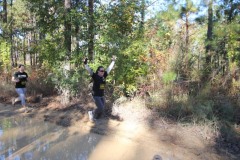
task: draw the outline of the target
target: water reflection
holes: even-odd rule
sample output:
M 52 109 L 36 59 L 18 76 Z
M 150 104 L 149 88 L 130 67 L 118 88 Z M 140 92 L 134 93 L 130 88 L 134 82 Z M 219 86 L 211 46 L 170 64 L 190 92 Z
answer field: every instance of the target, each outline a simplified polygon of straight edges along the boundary
M 56 160 L 87 160 L 89 156 L 94 149 L 96 145 L 101 137 L 98 135 L 91 133 L 83 133 L 79 132 L 73 135 L 69 133 L 69 130 L 53 124 L 39 121 L 27 118 L 19 117 L 11 117 L 13 118 L 1 119 L 0 122 L 0 160 Z

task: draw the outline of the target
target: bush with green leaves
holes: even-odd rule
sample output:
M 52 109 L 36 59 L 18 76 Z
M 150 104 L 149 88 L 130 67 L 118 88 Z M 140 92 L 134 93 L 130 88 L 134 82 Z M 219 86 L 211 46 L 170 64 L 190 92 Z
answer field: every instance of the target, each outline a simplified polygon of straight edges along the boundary
M 137 78 L 146 76 L 149 70 L 149 66 L 148 65 L 141 57 L 146 57 L 147 55 L 147 49 L 146 45 L 143 41 L 139 40 L 135 40 L 129 47 L 125 49 L 118 55 L 118 59 L 116 64 L 117 66 L 115 71 L 114 78 L 115 79 L 118 86 L 122 86 L 123 90 L 122 92 L 126 95 L 130 96 L 135 92 L 137 91 L 138 86 Z
M 68 96 L 73 97 L 74 97 L 78 96 L 81 92 L 87 88 L 87 78 L 86 71 L 82 68 L 76 68 L 69 71 L 62 68 L 55 68 L 53 71 L 53 75 L 52 75 L 50 80 L 55 84 L 55 87 L 60 94 L 61 94 L 66 90 L 68 90 L 70 95 Z
M 10 58 L 10 47 L 9 43 L 8 43 L 5 41 L 1 40 L 0 43 L 0 68 L 1 68 L 7 71 L 9 70 L 11 65 Z
M 162 79 L 163 79 L 164 84 L 169 84 L 173 82 L 175 80 L 176 80 L 177 75 L 176 74 L 175 72 L 171 71 L 163 73 Z

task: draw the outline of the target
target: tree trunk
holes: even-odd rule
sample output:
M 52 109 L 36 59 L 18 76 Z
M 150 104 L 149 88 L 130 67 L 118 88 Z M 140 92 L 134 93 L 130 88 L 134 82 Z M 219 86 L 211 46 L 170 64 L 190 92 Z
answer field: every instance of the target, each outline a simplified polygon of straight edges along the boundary
M 11 60 L 11 66 L 14 67 L 15 66 L 13 54 L 13 21 L 12 23 L 13 17 L 13 12 L 12 14 L 13 10 L 12 5 L 12 0 L 11 1 L 11 15 L 10 30 L 10 35 L 11 49 L 11 54 L 10 52 Z
M 233 14 L 234 10 L 233 0 L 230 0 L 229 4 L 230 2 L 230 9 L 228 15 L 228 22 L 231 22 L 233 18 Z
M 89 9 L 88 7 L 89 19 L 88 32 L 89 36 L 88 49 L 89 59 L 92 60 L 94 55 L 94 7 L 93 9 L 94 5 L 94 0 L 88 0 L 88 5 Z
M 18 47 L 18 41 L 16 38 L 14 50 L 15 55 L 14 53 L 15 59 L 15 64 L 17 67 L 18 63 L 19 54 Z
M 145 14 L 145 7 L 146 5 L 145 0 L 142 0 L 141 3 L 141 13 L 140 11 L 141 16 L 141 20 L 139 30 L 140 32 L 140 36 L 143 36 L 144 32 L 144 28 Z
M 71 5 L 71 0 L 65 0 L 64 3 L 65 1 L 64 5 L 65 11 L 65 20 L 64 24 L 65 28 L 64 33 L 64 40 L 66 52 L 66 59 L 69 60 L 70 60 L 71 54 L 71 19 L 70 15 Z
M 33 56 L 34 54 L 34 67 L 36 67 L 37 63 L 37 56 L 38 58 L 37 54 L 38 56 L 38 50 L 36 50 L 37 43 L 38 41 L 37 42 L 37 37 L 38 33 L 37 35 L 37 30 L 34 30 L 33 33 L 33 39 L 34 51 Z M 34 15 L 32 18 L 32 26 L 36 26 L 36 18 Z
M 33 51 L 35 52 L 32 52 L 33 56 L 33 64 L 34 68 L 36 65 L 36 50 L 34 49 Z M 33 35 L 33 44 L 35 48 L 36 45 L 36 34 L 34 30 Z
M 7 0 L 3 0 L 3 23 L 7 23 Z
M 25 43 L 26 39 L 26 35 L 25 33 L 22 41 L 24 41 L 22 43 L 22 47 L 23 55 L 24 65 L 26 65 L 26 56 Z
M 70 68 L 71 50 L 71 17 L 70 13 L 71 9 L 71 0 L 65 0 L 64 3 L 65 14 L 64 29 L 64 44 L 66 51 L 65 61 L 63 65 L 63 75 L 65 78 L 69 78 L 69 73 L 68 75 Z M 70 89 L 67 87 L 62 86 L 61 89 L 61 103 L 65 105 L 70 103 L 71 95 Z
M 32 67 L 33 63 L 32 58 L 31 47 L 32 33 L 33 32 L 29 32 L 28 37 L 28 52 L 30 59 L 30 64 Z
M 211 66 L 211 53 L 212 47 L 211 43 L 213 38 L 213 7 L 212 9 L 213 0 L 210 0 L 208 6 L 208 23 L 207 38 L 206 53 L 206 65 L 207 65 L 206 67 L 210 69 L 209 67 Z
M 41 42 L 41 40 L 45 38 L 45 36 L 39 29 L 39 42 Z M 43 62 L 43 61 L 39 56 L 38 54 L 38 61 L 39 67 L 41 67 Z
M 186 54 L 188 54 L 188 53 L 189 47 L 188 49 L 189 45 L 189 25 L 188 16 L 186 13 L 186 37 L 185 41 L 186 45 Z
M 80 39 L 79 34 L 80 32 L 79 21 L 76 21 L 75 26 L 76 41 L 76 53 L 79 54 L 80 50 L 80 44 L 79 46 Z M 76 0 L 76 6 L 74 7 L 79 8 L 80 6 L 80 0 Z
M 189 65 L 189 20 L 188 13 L 186 13 L 185 22 L 186 20 L 185 25 L 185 33 L 186 31 L 185 36 L 185 45 L 184 50 L 185 66 L 186 66 L 185 71 L 184 71 L 186 75 L 184 75 L 188 77 L 188 71 L 190 66 Z

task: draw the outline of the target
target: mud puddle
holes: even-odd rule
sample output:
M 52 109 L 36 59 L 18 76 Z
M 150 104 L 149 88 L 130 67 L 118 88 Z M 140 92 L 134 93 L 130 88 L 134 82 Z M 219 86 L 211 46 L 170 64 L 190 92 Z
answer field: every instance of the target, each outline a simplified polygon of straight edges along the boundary
M 169 125 L 165 124 L 156 126 L 153 129 L 152 126 L 143 126 L 142 124 L 135 121 L 127 121 L 121 122 L 108 119 L 102 119 L 95 123 L 88 122 L 80 120 L 68 127 L 64 127 L 53 123 L 47 122 L 40 118 L 40 115 L 32 117 L 27 114 L 18 114 L 15 108 L 8 106 L 1 106 L 0 111 L 0 160 L 150 160 L 161 157 L 164 160 L 208 160 L 235 159 L 230 157 L 226 157 L 218 154 L 214 148 L 212 143 L 208 143 L 198 136 L 198 131 L 193 129 L 176 125 Z

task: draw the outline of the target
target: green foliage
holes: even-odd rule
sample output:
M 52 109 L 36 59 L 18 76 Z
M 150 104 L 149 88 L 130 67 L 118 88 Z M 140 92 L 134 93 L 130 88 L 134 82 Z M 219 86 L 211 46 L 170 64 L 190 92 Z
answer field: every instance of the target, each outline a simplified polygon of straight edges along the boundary
M 123 85 L 125 87 L 124 88 L 123 92 L 127 95 L 131 95 L 137 90 L 137 86 L 138 82 L 136 81 L 139 77 L 143 77 L 147 75 L 148 69 L 149 68 L 147 64 L 141 57 L 146 57 L 147 55 L 146 49 L 147 49 L 145 44 L 143 41 L 139 40 L 140 41 L 135 41 L 119 55 L 118 54 L 117 64 L 117 68 L 116 68 L 114 77 L 115 77 L 117 84 Z
M 200 100 L 194 107 L 192 113 L 193 111 L 194 117 L 194 118 L 200 120 L 204 120 L 208 119 L 212 120 L 214 117 L 214 116 L 213 112 L 214 102 L 210 100 L 205 99 L 207 100 L 198 99 Z
M 138 2 L 140 1 L 134 0 L 122 0 L 124 1 L 119 1 L 119 3 L 110 3 L 108 10 L 107 14 L 106 12 L 106 17 L 108 17 L 109 24 L 107 32 L 110 41 L 115 41 L 116 36 L 117 37 L 122 38 L 128 36 L 133 36 L 130 34 L 132 34 L 136 25 L 140 20 L 138 19 L 141 18 L 137 16 L 136 13 L 139 13 L 141 10 L 141 3 Z
M 21 0 L 16 0 L 13 4 L 12 8 L 9 7 L 9 13 L 11 12 L 14 19 L 14 24 L 13 28 L 18 30 L 20 34 L 22 34 L 26 31 L 28 30 L 32 30 L 33 26 L 33 23 L 29 23 L 31 20 L 32 22 L 31 15 L 31 14 L 26 5 L 26 2 Z
M 228 56 L 229 56 L 231 62 L 234 62 L 240 65 L 240 45 L 239 38 L 240 28 L 240 24 L 236 22 L 234 22 L 226 26 L 226 30 L 227 30 L 226 34 L 228 38 L 227 44 L 226 48 L 228 52 Z
M 54 69 L 53 70 L 53 74 L 50 78 L 49 80 L 54 84 L 55 84 L 55 87 L 60 94 L 65 91 L 69 91 L 69 96 L 71 97 L 75 97 L 77 96 L 87 88 L 87 79 L 84 77 L 88 77 L 86 75 L 86 71 L 80 68 L 78 68 L 69 71 L 62 68 L 56 68 Z
M 0 66 L 3 68 L 8 70 L 11 65 L 10 58 L 10 45 L 5 41 L 0 41 Z
M 193 1 L 191 0 L 185 0 L 185 1 L 184 5 L 181 5 L 181 9 L 179 10 L 181 10 L 180 17 L 186 17 L 193 13 L 196 13 L 197 11 L 197 9 L 194 5 Z
M 174 41 L 176 35 L 175 34 L 177 33 L 174 33 L 174 27 L 179 17 L 178 18 L 179 13 L 174 7 L 173 5 L 169 5 L 167 10 L 165 11 L 161 11 L 161 12 L 157 14 L 156 18 L 153 19 L 148 21 L 147 24 L 148 28 L 151 29 L 153 33 L 150 32 L 149 34 L 150 34 L 151 43 L 152 47 L 153 47 L 159 50 L 164 50 L 169 49 Z M 155 32 L 157 32 L 156 34 L 152 34 Z
M 58 84 L 56 80 L 57 87 L 58 89 L 62 85 L 63 88 L 70 88 L 77 82 L 73 73 L 69 74 L 69 80 L 63 78 L 62 81 L 60 75 L 65 73 L 59 70 L 57 72 L 54 68 L 61 68 L 62 61 L 66 61 L 66 57 L 67 50 L 64 42 L 66 35 L 71 36 L 71 48 L 70 59 L 67 59 L 68 63 L 75 64 L 79 68 L 79 62 L 86 54 L 88 50 L 89 36 L 90 34 L 88 29 L 89 23 L 92 19 L 89 15 L 87 1 L 72 1 L 71 8 L 67 15 L 64 6 L 64 1 L 60 1 L 28 0 L 22 1 L 18 0 L 13 2 L 13 7 L 8 10 L 12 13 L 13 23 L 14 39 L 19 42 L 18 46 L 22 46 L 24 48 L 18 47 L 17 49 L 21 60 L 23 59 L 23 55 L 30 54 L 37 56 L 38 63 L 42 66 L 54 71 L 54 74 L 61 80 Z M 124 64 L 123 69 L 127 69 L 123 74 L 120 68 L 117 72 L 120 76 L 109 76 L 109 81 L 116 80 L 119 86 L 124 86 L 124 90 L 131 93 L 137 89 L 135 79 L 139 76 L 146 74 L 147 68 L 141 59 L 142 51 L 144 44 L 139 42 L 134 42 L 139 35 L 138 28 L 139 30 L 140 21 L 145 20 L 138 15 L 144 12 L 144 4 L 136 0 L 125 0 L 120 2 L 115 1 L 108 4 L 100 5 L 94 5 L 94 29 L 93 34 L 100 38 L 94 39 L 95 53 L 94 62 L 92 62 L 91 67 L 95 70 L 100 65 L 106 66 L 109 64 L 111 55 L 117 55 L 119 62 L 115 65 Z M 69 30 L 65 31 L 65 25 L 67 19 L 70 27 Z M 97 0 L 94 4 L 99 4 Z M 73 67 L 74 70 L 79 69 Z
M 114 85 L 116 96 L 123 95 L 131 96 L 139 90 L 139 86 L 143 87 L 153 86 L 154 89 L 143 89 L 144 94 L 154 90 L 156 93 L 151 93 L 149 102 L 150 106 L 166 107 L 166 113 L 179 118 L 193 116 L 197 119 L 212 119 L 217 118 L 231 121 L 234 113 L 231 103 L 223 104 L 212 98 L 211 90 L 214 84 L 203 81 L 198 84 L 204 86 L 194 88 L 197 95 L 190 95 L 191 88 L 187 86 L 172 87 L 171 82 L 180 77 L 184 77 L 189 81 L 200 81 L 204 75 L 206 55 L 205 46 L 211 43 L 211 68 L 213 72 L 208 75 L 213 75 L 212 79 L 222 81 L 224 80 L 224 73 L 237 72 L 240 65 L 239 40 L 239 9 L 237 9 L 237 1 L 220 1 L 215 4 L 214 12 L 213 37 L 211 41 L 205 42 L 207 31 L 207 22 L 196 23 L 193 17 L 197 17 L 198 7 L 190 0 L 165 2 L 166 8 L 162 10 L 153 18 L 143 21 L 145 1 L 129 0 L 115 0 L 99 5 L 100 1 L 94 1 L 94 15 L 93 20 L 89 14 L 87 0 L 79 1 L 71 1 L 71 9 L 67 13 L 64 7 L 64 1 L 28 0 L 15 0 L 12 7 L 8 5 L 8 22 L 0 25 L 1 29 L 5 34 L 0 46 L 0 64 L 2 68 L 9 68 L 11 63 L 10 54 L 10 44 L 13 43 L 12 54 L 19 54 L 18 60 L 22 60 L 24 54 L 36 56 L 39 64 L 42 68 L 46 68 L 54 74 L 50 78 L 40 77 L 53 84 L 60 93 L 67 89 L 73 97 L 81 93 L 86 86 L 88 80 L 90 79 L 82 65 L 82 59 L 86 56 L 93 56 L 87 54 L 90 40 L 90 34 L 94 34 L 94 52 L 93 59 L 89 64 L 94 71 L 101 65 L 107 68 L 110 63 L 112 55 L 117 55 L 117 59 L 115 67 L 107 79 L 110 85 Z M 70 59 L 66 58 L 65 36 L 71 38 L 71 48 Z M 227 82 L 230 87 L 234 87 L 234 94 L 238 93 L 239 81 L 236 73 L 234 81 Z M 65 62 L 71 64 L 71 71 L 64 70 L 62 66 Z M 93 32 L 89 33 L 89 28 L 90 21 L 94 23 Z M 70 27 L 66 31 L 66 21 Z M 218 73 L 223 70 L 223 74 Z M 155 77 L 150 79 L 147 77 Z M 161 97 L 159 96 L 161 90 Z
M 164 84 L 168 84 L 174 81 L 175 80 L 176 80 L 177 75 L 175 75 L 177 74 L 171 71 L 169 72 L 163 73 L 163 76 L 162 76 Z
M 122 50 L 122 52 L 119 51 L 114 53 L 112 50 L 116 50 L 112 48 L 108 50 L 109 55 L 105 54 L 104 54 L 99 50 L 100 52 L 95 55 L 95 57 L 94 62 L 90 62 L 89 64 L 90 66 L 93 70 L 95 72 L 98 66 L 102 66 L 106 68 L 107 68 L 111 61 L 111 57 L 113 54 L 117 56 L 117 58 L 115 66 L 113 70 L 110 74 L 108 78 L 108 82 L 111 82 L 116 81 L 116 85 L 120 90 L 117 91 L 120 96 L 120 94 L 129 95 L 127 96 L 133 95 L 136 91 L 138 87 L 138 83 L 137 79 L 140 77 L 143 77 L 147 75 L 148 69 L 149 68 L 143 57 L 147 57 L 147 49 L 146 45 L 143 41 L 139 40 L 137 40 L 132 42 L 127 48 Z
M 214 109 L 216 113 L 215 113 L 219 119 L 230 122 L 233 122 L 234 118 L 234 115 L 237 114 L 233 112 L 235 112 L 234 106 L 233 104 L 229 102 L 226 102 L 223 104 L 216 105 Z
M 61 35 L 57 35 L 57 34 L 53 37 L 49 35 L 46 36 L 46 39 L 41 41 L 39 46 L 38 47 L 37 45 L 35 49 L 39 51 L 41 53 L 39 59 L 45 64 L 47 64 L 51 66 L 54 66 L 59 63 L 59 62 L 64 60 L 64 56 L 65 54 L 63 46 L 62 48 L 63 44 L 61 43 L 59 43 L 59 41 L 62 42 L 61 39 Z

